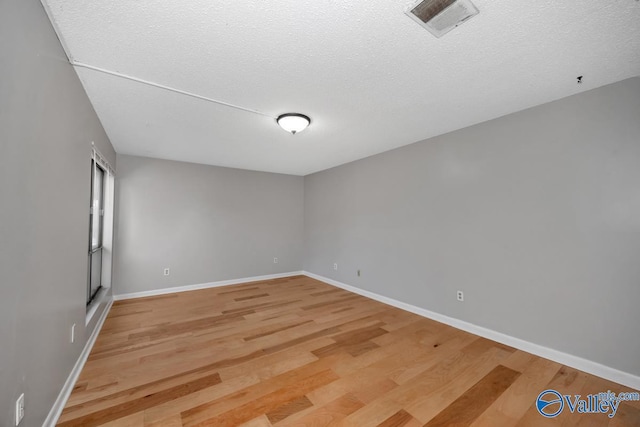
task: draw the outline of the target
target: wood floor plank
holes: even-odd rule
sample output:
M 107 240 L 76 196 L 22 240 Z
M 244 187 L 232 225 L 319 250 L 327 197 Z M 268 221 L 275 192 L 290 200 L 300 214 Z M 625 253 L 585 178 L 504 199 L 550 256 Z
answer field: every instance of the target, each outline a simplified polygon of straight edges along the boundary
M 287 402 L 276 408 L 266 413 L 267 417 L 271 423 L 276 423 L 285 419 L 290 416 L 307 408 L 313 407 L 313 403 L 304 395 L 300 397 Z
M 640 409 L 626 402 L 622 402 L 619 406 L 616 414 L 614 418 L 609 421 L 609 427 L 632 426 L 640 426 Z
M 246 374 L 226 380 L 216 386 L 208 388 L 157 406 L 150 408 L 145 411 L 145 421 L 150 423 L 157 422 L 175 415 L 179 416 L 182 426 L 182 412 L 206 404 L 223 399 L 227 396 L 233 395 L 241 390 L 249 389 L 253 386 L 260 383 L 261 379 L 253 373 L 247 372 Z
M 178 414 L 174 414 L 166 418 L 154 421 L 148 421 L 146 417 L 146 413 L 145 411 L 144 427 L 182 427 L 182 422 L 180 417 Z M 143 424 L 136 424 L 138 427 Z
M 116 420 L 172 400 L 220 383 L 220 378 L 218 374 L 213 374 L 191 382 L 176 386 L 151 394 L 116 405 L 58 424 L 60 427 L 85 427 L 101 425 L 106 422 Z
M 562 366 L 557 363 L 546 359 L 536 358 L 532 356 L 531 363 L 527 366 L 522 366 L 523 370 L 522 375 L 509 387 L 508 392 L 504 393 L 484 412 L 471 424 L 472 427 L 491 426 L 498 426 L 507 427 L 515 425 L 517 421 L 524 415 L 538 395 L 553 378 Z
M 268 418 L 267 419 L 266 415 L 261 415 L 261 416 L 240 425 L 237 427 L 272 427 L 272 425 Z
M 342 420 L 347 416 L 365 405 L 357 397 L 349 393 L 347 393 L 320 407 L 316 406 L 312 407 L 299 417 L 290 417 L 283 422 L 278 424 L 279 427 L 286 427 L 303 426 L 307 427 L 318 426 L 332 426 L 339 425 Z
M 291 405 L 293 401 L 300 401 L 305 394 L 338 378 L 331 370 L 325 370 L 313 374 L 305 378 L 298 380 L 295 387 L 287 387 L 279 389 L 246 403 L 229 410 L 213 417 L 207 418 L 194 424 L 194 416 L 203 413 L 200 409 L 191 410 L 183 413 L 183 424 L 186 426 L 206 426 L 233 427 L 248 421 L 262 414 L 274 414 L 284 405 Z M 308 398 L 304 400 L 308 403 Z
M 404 410 L 400 410 L 384 421 L 376 427 L 402 427 L 404 426 L 413 420 L 412 416 Z
M 622 402 L 614 419 L 601 414 L 570 414 L 567 410 L 552 420 L 543 419 L 534 406 L 536 397 L 543 389 L 552 388 L 567 394 L 587 394 L 610 390 L 617 392 L 633 390 L 550 361 L 325 284 L 305 275 L 115 302 L 57 425 L 64 426 L 157 427 L 230 426 L 253 427 L 326 426 L 397 426 L 410 427 L 443 425 L 500 426 L 588 426 L 640 426 L 640 402 Z
M 249 387 L 192 408 L 182 412 L 183 424 L 189 426 L 198 424 L 209 419 L 213 419 L 222 413 L 231 411 L 235 408 L 251 403 L 266 396 L 277 392 L 285 388 L 289 385 L 294 391 L 298 389 L 298 385 L 302 385 L 308 389 L 308 380 L 311 376 L 317 381 L 316 375 L 323 373 L 322 379 L 328 379 L 331 375 L 328 370 L 332 364 L 339 360 L 340 355 L 334 355 L 303 366 L 297 369 L 291 370 L 272 378 L 267 379 Z
M 504 355 L 500 349 L 489 347 L 477 346 L 473 343 L 464 348 L 469 352 L 462 351 L 440 362 L 433 367 L 396 389 L 402 393 L 405 409 L 421 422 L 427 422 L 480 380 L 499 364 Z
M 469 425 L 505 391 L 520 375 L 520 373 L 504 366 L 499 365 L 488 374 L 469 389 L 461 396 L 449 405 L 442 411 L 428 422 L 424 427 L 444 427 L 456 425 Z

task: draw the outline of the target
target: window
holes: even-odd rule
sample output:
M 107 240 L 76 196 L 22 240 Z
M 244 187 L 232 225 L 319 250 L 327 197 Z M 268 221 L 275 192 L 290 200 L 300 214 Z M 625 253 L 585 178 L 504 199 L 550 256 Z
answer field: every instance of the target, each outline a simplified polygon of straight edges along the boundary
M 87 296 L 87 304 L 90 303 L 102 286 L 102 261 L 103 249 L 102 247 L 104 223 L 104 203 L 105 171 L 93 158 L 91 161 L 91 193 L 90 216 L 89 272 Z
M 103 287 L 110 287 L 111 277 L 111 261 L 113 210 L 113 195 L 114 179 L 112 169 L 99 153 L 94 148 L 91 160 L 91 193 L 89 209 L 88 273 L 87 282 L 86 302 L 88 306 L 92 303 Z

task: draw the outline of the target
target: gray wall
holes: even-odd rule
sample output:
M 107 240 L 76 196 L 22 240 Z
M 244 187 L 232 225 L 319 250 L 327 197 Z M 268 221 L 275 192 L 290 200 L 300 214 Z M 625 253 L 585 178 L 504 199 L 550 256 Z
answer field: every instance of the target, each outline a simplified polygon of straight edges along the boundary
M 299 177 L 122 155 L 118 155 L 118 167 L 116 192 L 117 202 L 116 251 L 114 293 L 120 294 L 301 270 L 303 247 L 303 178 Z M 164 267 L 170 267 L 170 276 L 163 276 Z M 278 264 L 273 263 L 274 256 L 279 258 Z
M 85 329 L 87 268 L 88 223 L 91 141 L 115 164 L 115 154 L 74 71 L 70 66 L 40 2 L 36 0 L 3 0 L 0 4 L 0 170 L 0 426 L 14 426 L 14 401 L 24 391 L 26 398 L 26 416 L 21 425 L 40 426 L 47 415 L 95 325 L 95 321 Z M 70 326 L 77 323 L 75 344 L 70 344 Z
M 604 364 L 636 375 L 640 374 L 640 341 L 638 337 L 640 286 L 640 78 L 634 78 L 305 177 L 305 269 L 360 288 Z M 465 291 L 465 303 L 456 302 L 456 289 Z M 333 270 L 333 262 L 339 263 L 338 271 Z

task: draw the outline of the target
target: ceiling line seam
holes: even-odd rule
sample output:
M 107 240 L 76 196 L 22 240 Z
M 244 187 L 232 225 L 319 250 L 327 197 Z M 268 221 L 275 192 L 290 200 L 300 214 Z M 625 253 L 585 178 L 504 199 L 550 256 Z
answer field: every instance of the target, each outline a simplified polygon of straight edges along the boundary
M 136 77 L 102 68 L 72 60 L 73 61 L 69 61 L 72 66 L 83 68 L 125 79 L 150 86 L 173 92 L 198 99 L 243 111 L 268 117 L 275 120 L 277 118 L 261 111 L 218 100 L 190 92 L 175 88 Z

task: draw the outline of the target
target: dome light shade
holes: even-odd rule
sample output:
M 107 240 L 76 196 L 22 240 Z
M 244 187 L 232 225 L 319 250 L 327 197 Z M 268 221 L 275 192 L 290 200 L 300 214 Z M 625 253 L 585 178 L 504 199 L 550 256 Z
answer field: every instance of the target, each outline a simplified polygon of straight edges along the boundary
M 279 126 L 286 131 L 295 134 L 300 132 L 308 127 L 311 121 L 309 117 L 305 115 L 297 113 L 287 113 L 281 115 L 276 119 Z

